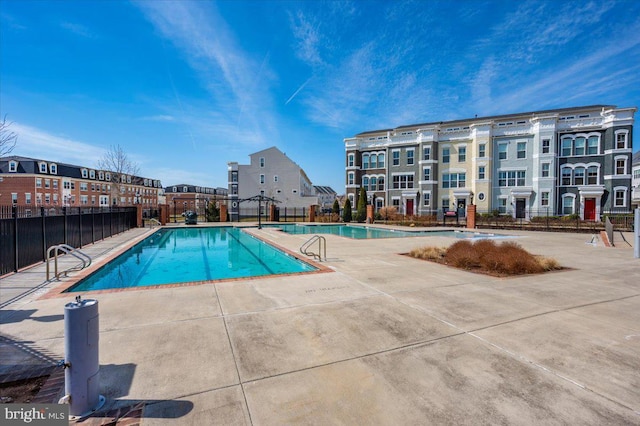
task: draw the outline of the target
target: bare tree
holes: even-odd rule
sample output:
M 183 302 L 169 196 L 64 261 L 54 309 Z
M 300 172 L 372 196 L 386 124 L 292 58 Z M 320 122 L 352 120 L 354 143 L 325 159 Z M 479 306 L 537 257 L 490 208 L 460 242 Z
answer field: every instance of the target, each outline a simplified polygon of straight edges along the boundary
M 112 204 L 119 204 L 120 197 L 125 197 L 126 189 L 127 185 L 134 184 L 139 172 L 139 165 L 129 159 L 127 155 L 120 145 L 111 146 L 98 163 L 98 168 L 110 174 L 111 190 L 111 199 Z
M 6 122 L 6 114 L 0 123 L 0 158 L 10 153 L 14 148 L 17 142 L 18 134 L 10 130 L 9 128 L 13 122 Z

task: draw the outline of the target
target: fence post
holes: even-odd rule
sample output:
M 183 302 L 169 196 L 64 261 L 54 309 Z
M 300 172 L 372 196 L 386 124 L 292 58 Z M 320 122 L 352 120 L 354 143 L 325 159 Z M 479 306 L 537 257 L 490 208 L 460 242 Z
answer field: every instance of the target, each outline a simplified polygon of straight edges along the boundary
M 64 244 L 68 244 L 68 223 L 67 212 L 67 208 L 65 205 L 62 210 L 63 210 L 64 221 L 63 222 L 64 242 Z
M 83 238 L 82 229 L 82 208 L 78 206 L 79 229 L 79 248 L 82 248 L 82 242 Z
M 91 231 L 92 235 L 92 243 L 95 243 L 95 214 L 94 207 L 92 207 L 90 208 L 91 216 L 91 223 L 92 227 Z
M 634 234 L 635 238 L 634 247 L 634 257 L 636 258 L 640 258 L 640 208 L 636 208 L 634 212 Z
M 43 260 L 46 260 L 47 242 L 46 234 L 45 213 L 45 208 L 41 206 L 40 211 L 42 223 L 42 229 L 43 249 Z
M 19 259 L 18 250 L 18 217 L 17 206 L 13 204 L 12 208 L 12 212 L 14 232 L 14 239 L 13 243 L 14 247 L 14 272 L 18 272 Z

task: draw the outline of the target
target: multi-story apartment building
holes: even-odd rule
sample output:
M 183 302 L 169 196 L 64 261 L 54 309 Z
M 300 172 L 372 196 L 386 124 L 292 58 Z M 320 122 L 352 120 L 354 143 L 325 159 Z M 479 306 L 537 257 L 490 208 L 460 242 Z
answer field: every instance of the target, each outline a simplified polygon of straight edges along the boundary
M 226 200 L 227 196 L 227 188 L 218 188 L 198 186 L 186 184 L 179 184 L 177 185 L 168 186 L 164 189 L 166 200 L 170 207 L 179 209 L 180 213 L 189 210 L 200 212 L 207 207 L 210 202 L 215 202 L 219 200 Z
M 241 208 L 255 208 L 259 205 L 259 201 L 242 201 L 247 199 L 261 195 L 278 201 L 278 207 L 307 208 L 311 205 L 318 205 L 318 201 L 313 184 L 307 176 L 303 169 L 274 146 L 250 155 L 250 165 L 240 165 L 236 162 L 228 162 L 228 194 L 230 201 L 229 212 L 232 221 L 237 219 Z
M 633 155 L 632 166 L 632 208 L 640 208 L 640 150 Z
M 70 206 L 77 207 L 107 207 L 113 205 L 124 206 L 141 205 L 145 208 L 158 208 L 158 198 L 163 190 L 159 180 L 127 175 L 121 175 L 116 183 L 115 175 L 108 171 L 38 159 L 16 156 L 0 158 L 0 205 L 17 205 L 49 208 Z
M 481 212 L 495 211 L 523 218 L 544 214 L 563 215 L 578 214 L 585 220 L 599 220 L 604 211 L 629 211 L 631 204 L 631 172 L 632 136 L 635 108 L 619 108 L 609 105 L 595 105 L 440 122 L 425 123 L 364 132 L 344 140 L 346 153 L 346 192 L 352 203 L 356 203 L 359 188 L 365 188 L 370 202 L 377 210 L 383 206 L 395 206 L 402 214 L 417 215 L 455 210 L 461 215 L 465 214 L 466 206 L 473 202 Z

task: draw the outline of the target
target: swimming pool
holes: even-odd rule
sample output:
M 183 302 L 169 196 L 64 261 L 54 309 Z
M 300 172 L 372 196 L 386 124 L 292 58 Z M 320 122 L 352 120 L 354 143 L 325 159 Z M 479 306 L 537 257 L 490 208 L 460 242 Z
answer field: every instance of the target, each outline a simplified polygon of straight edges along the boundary
M 161 229 L 136 245 L 68 290 L 70 292 L 137 287 L 188 282 L 307 272 L 318 269 L 236 228 L 228 227 L 201 227 L 195 228 Z
M 434 231 L 407 231 L 381 228 L 366 226 L 356 226 L 343 224 L 321 225 L 286 224 L 282 225 L 266 225 L 269 227 L 276 227 L 287 233 L 294 234 L 328 234 L 341 236 L 356 239 L 398 238 L 405 237 L 441 236 L 446 237 L 466 239 L 493 238 L 504 238 L 505 236 L 489 233 L 485 233 L 469 231 L 448 230 Z

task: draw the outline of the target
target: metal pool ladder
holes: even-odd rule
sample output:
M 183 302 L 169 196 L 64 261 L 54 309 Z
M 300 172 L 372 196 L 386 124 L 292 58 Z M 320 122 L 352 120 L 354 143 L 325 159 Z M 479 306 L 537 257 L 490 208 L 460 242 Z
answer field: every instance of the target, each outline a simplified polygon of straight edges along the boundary
M 77 271 L 81 270 L 91 265 L 92 260 L 90 256 L 80 250 L 65 244 L 53 245 L 47 250 L 46 263 L 46 278 L 48 282 L 50 278 L 50 264 L 51 254 L 53 251 L 54 265 L 54 276 L 57 280 L 63 274 L 66 276 L 68 272 Z M 64 270 L 65 271 L 58 272 L 58 257 L 60 252 L 73 256 L 81 261 L 81 263 Z
M 156 219 L 152 218 L 148 220 L 149 224 L 150 224 L 150 228 L 154 228 L 155 225 L 162 226 L 161 222 Z
M 311 256 L 319 261 L 326 260 L 326 240 L 323 236 L 315 235 L 308 240 L 300 247 L 300 252 L 308 256 Z M 317 242 L 318 244 L 318 253 L 311 251 L 311 247 Z

